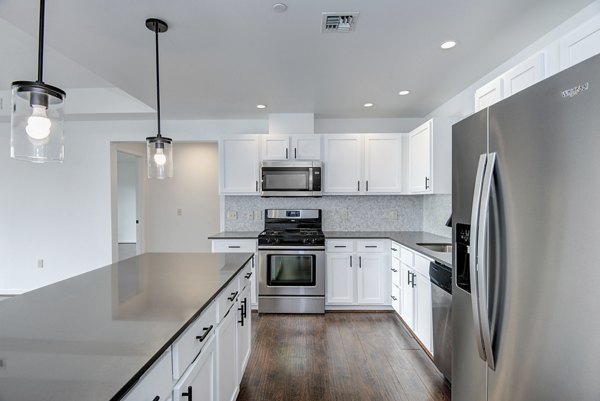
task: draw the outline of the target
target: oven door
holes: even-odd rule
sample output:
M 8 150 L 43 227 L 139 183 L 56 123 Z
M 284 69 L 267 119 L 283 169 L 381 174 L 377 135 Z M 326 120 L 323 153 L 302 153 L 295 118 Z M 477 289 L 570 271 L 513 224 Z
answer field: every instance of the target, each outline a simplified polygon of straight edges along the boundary
M 303 249 L 286 249 L 259 250 L 259 296 L 269 295 L 310 296 L 324 296 L 325 290 L 325 250 Z

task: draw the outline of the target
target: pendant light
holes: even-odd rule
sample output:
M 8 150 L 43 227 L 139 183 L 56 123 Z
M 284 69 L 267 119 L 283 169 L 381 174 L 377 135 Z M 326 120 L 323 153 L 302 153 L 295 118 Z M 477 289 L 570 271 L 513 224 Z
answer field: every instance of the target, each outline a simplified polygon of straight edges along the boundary
M 153 178 L 160 179 L 171 178 L 173 175 L 172 139 L 161 136 L 160 92 L 159 69 L 159 58 L 158 33 L 162 33 L 168 31 L 168 26 L 164 21 L 154 18 L 146 19 L 146 27 L 155 33 L 156 53 L 156 74 L 157 96 L 157 127 L 158 131 L 156 137 L 146 137 L 147 147 L 148 178 Z
M 38 76 L 37 81 L 16 81 L 12 83 L 11 138 L 11 158 L 39 163 L 50 162 L 62 162 L 64 158 L 63 126 L 64 118 L 64 108 L 66 95 L 64 91 L 56 87 L 43 83 L 43 74 L 44 30 L 45 8 L 45 0 L 40 0 L 39 36 L 38 51 Z

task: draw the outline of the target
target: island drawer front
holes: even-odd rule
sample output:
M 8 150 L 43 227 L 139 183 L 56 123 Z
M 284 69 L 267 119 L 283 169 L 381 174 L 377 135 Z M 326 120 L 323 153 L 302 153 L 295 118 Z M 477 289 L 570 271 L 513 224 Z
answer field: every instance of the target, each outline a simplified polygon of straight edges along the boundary
M 218 296 L 218 318 L 217 323 L 221 322 L 221 321 L 234 303 L 236 298 L 239 293 L 239 274 L 231 282 Z
M 354 251 L 354 241 L 350 239 L 333 239 L 326 241 L 326 252 L 346 252 L 346 253 Z
M 400 286 L 400 260 L 395 258 L 392 258 L 391 268 L 392 274 L 392 283 L 397 286 Z
M 249 285 L 251 281 L 251 277 L 254 273 L 252 271 L 252 260 L 248 261 L 242 270 L 238 275 L 240 281 L 239 285 L 240 291 L 240 293 Z
M 212 240 L 212 253 L 255 253 L 257 250 L 257 241 L 249 239 L 233 239 L 229 240 Z
M 173 356 L 173 379 L 178 380 L 214 334 L 217 326 L 217 304 L 213 301 L 211 304 L 185 331 L 173 344 L 172 348 Z
M 414 265 L 414 253 L 410 250 L 408 248 L 402 247 L 400 249 L 400 258 L 403 263 L 411 267 L 415 266 Z
M 385 248 L 385 240 L 381 240 L 377 239 L 378 240 L 357 240 L 356 245 L 356 251 L 362 253 L 379 253 L 387 251 Z
M 171 369 L 171 352 L 169 348 L 143 375 L 135 385 L 120 401 L 154 400 L 158 395 L 160 400 L 167 400 L 171 395 L 173 383 Z
M 417 253 L 415 253 L 414 258 L 415 262 L 414 263 L 414 267 L 416 271 L 422 274 L 427 277 L 429 277 L 429 269 L 430 263 L 432 260 L 425 257 Z
M 391 243 L 391 247 L 392 257 L 400 259 L 400 250 L 401 248 L 399 244 L 395 242 L 392 241 Z
M 202 350 L 199 356 L 195 359 L 190 367 L 176 384 L 173 389 L 173 401 L 188 401 L 192 400 L 205 401 L 209 401 L 216 400 L 217 386 L 217 380 L 216 367 L 217 363 L 216 342 L 216 336 L 212 336 L 207 342 L 206 346 Z M 193 397 L 189 394 L 191 389 Z

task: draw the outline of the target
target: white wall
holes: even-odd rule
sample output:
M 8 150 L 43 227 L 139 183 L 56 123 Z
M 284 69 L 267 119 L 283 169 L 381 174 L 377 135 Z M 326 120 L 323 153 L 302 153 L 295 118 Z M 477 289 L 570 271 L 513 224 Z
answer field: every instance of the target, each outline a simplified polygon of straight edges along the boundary
M 174 178 L 167 180 L 148 180 L 146 204 L 146 250 L 150 252 L 210 252 L 211 248 L 208 236 L 220 231 L 220 200 L 218 192 L 218 146 L 216 142 L 210 143 L 187 143 L 174 145 Z M 181 215 L 177 214 L 177 209 L 181 209 Z

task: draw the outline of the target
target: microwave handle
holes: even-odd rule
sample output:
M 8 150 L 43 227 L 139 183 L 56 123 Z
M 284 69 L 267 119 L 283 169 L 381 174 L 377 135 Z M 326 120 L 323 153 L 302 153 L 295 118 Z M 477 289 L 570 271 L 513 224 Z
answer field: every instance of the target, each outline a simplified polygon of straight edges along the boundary
M 313 191 L 313 169 L 311 166 L 309 169 L 308 167 L 309 175 L 308 190 L 311 191 Z

